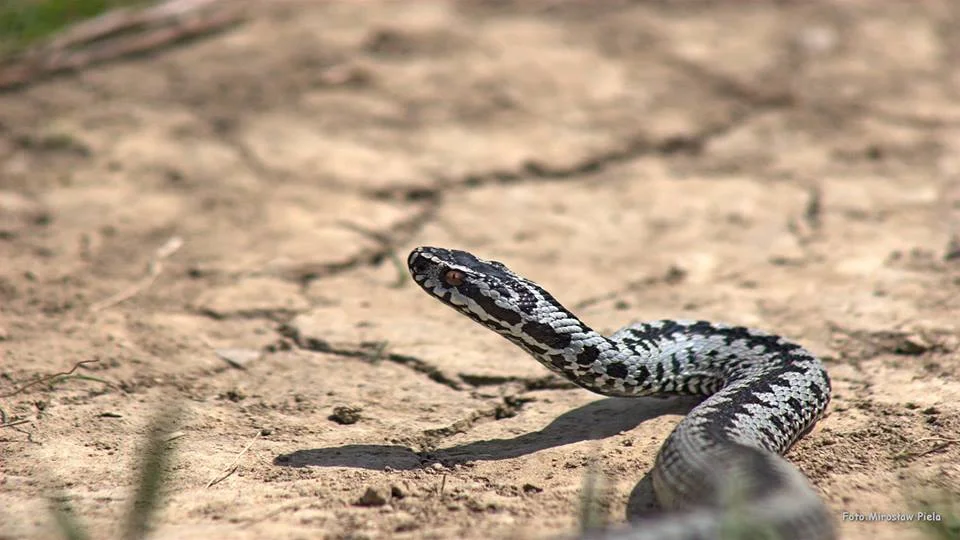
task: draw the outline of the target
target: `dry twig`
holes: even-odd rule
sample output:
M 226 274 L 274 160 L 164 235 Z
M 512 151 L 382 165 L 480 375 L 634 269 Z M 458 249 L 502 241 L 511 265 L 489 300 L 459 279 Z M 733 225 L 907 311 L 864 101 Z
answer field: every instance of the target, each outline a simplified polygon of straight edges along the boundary
M 942 450 L 955 443 L 960 443 L 960 438 L 929 437 L 925 437 L 916 440 L 909 443 L 908 446 L 912 446 L 924 442 L 938 442 L 935 445 L 923 451 L 915 452 L 908 449 L 902 450 L 893 455 L 894 459 L 903 459 L 920 457 Z
M 126 289 L 105 299 L 95 303 L 90 306 L 90 310 L 94 312 L 100 311 L 129 299 L 146 289 L 154 282 L 163 270 L 162 261 L 174 253 L 182 247 L 184 241 L 179 237 L 172 237 L 156 251 L 148 266 L 147 275 L 137 283 Z
M 0 398 L 6 398 L 14 396 L 21 393 L 31 387 L 57 378 L 71 375 L 82 365 L 98 362 L 100 360 L 85 360 L 75 363 L 69 371 L 54 373 L 56 374 L 45 375 L 10 392 L 4 394 L 0 394 Z
M 72 376 L 75 371 L 81 366 L 85 364 L 98 362 L 98 360 L 86 360 L 75 363 L 70 370 L 42 376 L 31 382 L 23 385 L 9 392 L 0 395 L 0 399 L 16 396 L 29 388 L 42 383 L 52 381 L 59 378 Z M 32 421 L 28 419 L 19 419 L 7 421 L 8 416 L 5 410 L 0 407 L 0 429 L 5 428 L 13 428 L 17 431 L 23 431 L 15 427 Z M 73 377 L 81 377 L 97 381 L 112 386 L 112 383 L 93 377 L 86 377 L 79 375 Z M 32 436 L 27 432 L 28 440 L 32 440 Z
M 240 460 L 250 449 L 256 440 L 263 434 L 262 430 L 258 430 L 254 436 L 236 457 L 230 465 L 221 471 L 221 474 L 208 482 L 205 487 L 207 489 L 228 478 L 238 470 Z

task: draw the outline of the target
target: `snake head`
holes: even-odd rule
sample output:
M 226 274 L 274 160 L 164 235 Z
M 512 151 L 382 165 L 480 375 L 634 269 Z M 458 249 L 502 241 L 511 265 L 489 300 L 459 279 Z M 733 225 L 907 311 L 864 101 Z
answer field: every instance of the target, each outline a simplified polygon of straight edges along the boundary
M 408 256 L 408 268 L 415 282 L 432 296 L 486 326 L 491 326 L 491 322 L 513 324 L 520 322 L 522 318 L 522 307 L 519 302 L 523 297 L 515 286 L 523 280 L 499 262 L 484 260 L 464 251 L 432 247 L 417 247 Z

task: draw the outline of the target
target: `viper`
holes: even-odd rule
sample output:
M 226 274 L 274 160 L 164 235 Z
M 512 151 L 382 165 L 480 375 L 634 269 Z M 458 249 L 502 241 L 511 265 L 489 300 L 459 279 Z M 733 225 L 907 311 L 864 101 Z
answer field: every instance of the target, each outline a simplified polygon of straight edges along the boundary
M 830 380 L 820 360 L 804 348 L 780 336 L 745 327 L 705 321 L 665 320 L 635 323 L 605 337 L 588 326 L 539 285 L 511 271 L 501 262 L 482 259 L 464 251 L 420 246 L 411 252 L 406 263 L 415 282 L 433 297 L 517 345 L 549 369 L 585 389 L 607 396 L 627 397 L 677 395 L 707 396 L 681 420 L 660 448 L 650 473 L 654 494 L 662 512 L 627 529 L 611 532 L 609 538 L 676 540 L 754 538 L 825 540 L 835 538 L 835 529 L 827 507 L 804 476 L 782 455 L 822 417 L 830 400 Z

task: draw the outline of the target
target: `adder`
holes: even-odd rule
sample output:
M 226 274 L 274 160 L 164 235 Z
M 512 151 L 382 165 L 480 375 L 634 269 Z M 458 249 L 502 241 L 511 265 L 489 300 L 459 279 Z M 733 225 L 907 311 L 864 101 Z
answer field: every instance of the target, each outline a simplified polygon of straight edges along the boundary
M 414 280 L 427 293 L 519 346 L 543 365 L 585 389 L 608 396 L 708 395 L 669 434 L 658 453 L 651 474 L 654 493 L 663 513 L 618 532 L 610 533 L 610 538 L 677 540 L 732 538 L 766 538 L 824 540 L 836 537 L 828 509 L 802 474 L 781 456 L 821 418 L 830 400 L 830 380 L 821 362 L 811 352 L 779 336 L 744 327 L 703 321 L 663 320 L 632 324 L 606 337 L 591 329 L 538 284 L 516 274 L 499 262 L 481 259 L 465 251 L 419 246 L 408 256 L 408 268 Z

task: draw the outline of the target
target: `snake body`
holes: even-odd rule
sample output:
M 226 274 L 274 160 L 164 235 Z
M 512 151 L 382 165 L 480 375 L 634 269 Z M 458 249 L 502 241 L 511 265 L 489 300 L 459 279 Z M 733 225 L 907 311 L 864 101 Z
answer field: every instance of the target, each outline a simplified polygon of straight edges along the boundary
M 820 361 L 812 353 L 781 337 L 750 328 L 702 321 L 664 320 L 633 324 L 606 337 L 591 329 L 537 284 L 512 272 L 502 263 L 482 259 L 463 251 L 419 246 L 407 257 L 412 277 L 426 292 L 473 320 L 505 337 L 550 369 L 583 388 L 606 396 L 709 395 L 683 418 L 659 449 L 651 475 L 654 493 L 663 513 L 612 536 L 620 538 L 678 540 L 730 538 L 831 539 L 836 534 L 827 508 L 803 475 L 781 456 L 822 417 L 830 399 L 830 381 Z

